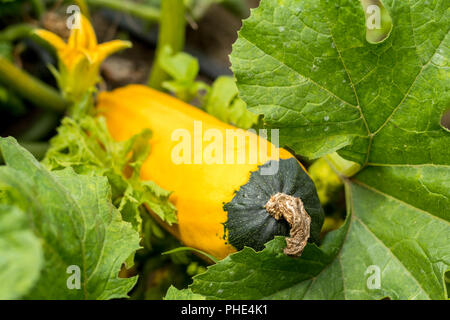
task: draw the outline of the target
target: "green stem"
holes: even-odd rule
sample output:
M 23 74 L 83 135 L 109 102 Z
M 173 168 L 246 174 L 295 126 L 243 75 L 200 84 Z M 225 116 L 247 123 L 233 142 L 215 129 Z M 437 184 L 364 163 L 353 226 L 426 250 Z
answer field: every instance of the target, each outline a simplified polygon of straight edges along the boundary
M 129 1 L 119 0 L 85 0 L 89 5 L 94 6 L 106 7 L 110 9 L 119 11 L 124 13 L 128 13 L 135 16 L 151 22 L 158 22 L 160 18 L 160 12 L 159 10 L 148 5 L 145 5 Z M 163 3 L 168 0 L 162 0 Z
M 12 42 L 26 38 L 30 38 L 44 48 L 53 53 L 54 49 L 50 44 L 34 34 L 33 32 L 36 28 L 35 26 L 28 24 L 22 23 L 24 24 L 15 24 L 5 28 L 0 31 L 0 41 Z
M 37 106 L 42 108 L 59 112 L 63 112 L 69 104 L 56 90 L 38 79 L 28 74 L 15 66 L 6 59 L 0 56 L 0 82 L 31 102 Z
M 185 8 L 183 0 L 163 0 L 161 4 L 161 16 L 156 54 L 150 76 L 148 81 L 148 85 L 156 89 L 162 89 L 162 82 L 169 78 L 168 74 L 163 70 L 158 62 L 161 52 L 165 46 L 170 46 L 173 54 L 183 50 L 185 39 Z
M 325 160 L 327 161 L 331 168 L 340 175 L 346 177 L 350 177 L 354 175 L 361 170 L 361 165 L 355 162 L 347 160 L 338 155 L 339 154 L 335 152 L 325 156 Z
M 14 24 L 0 31 L 0 41 L 3 41 L 12 42 L 18 39 L 24 38 L 30 36 L 33 30 L 34 30 L 34 26 L 27 24 Z
M 43 14 L 45 11 L 45 6 L 42 0 L 31 0 L 31 4 L 35 13 L 37 18 L 40 19 Z

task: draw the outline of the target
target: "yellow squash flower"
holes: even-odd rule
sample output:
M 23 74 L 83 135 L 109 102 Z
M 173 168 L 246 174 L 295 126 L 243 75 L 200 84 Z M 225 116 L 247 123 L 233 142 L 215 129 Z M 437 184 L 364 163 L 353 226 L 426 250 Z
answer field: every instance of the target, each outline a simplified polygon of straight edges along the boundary
M 52 69 L 60 88 L 66 97 L 73 101 L 77 101 L 91 88 L 99 81 L 99 68 L 101 63 L 110 55 L 122 49 L 132 47 L 129 41 L 116 40 L 100 44 L 98 44 L 95 33 L 88 19 L 80 14 L 80 27 L 72 29 L 70 36 L 67 43 L 57 35 L 49 31 L 43 29 L 39 29 L 35 31 L 38 36 L 54 47 L 57 53 L 59 62 L 59 71 Z

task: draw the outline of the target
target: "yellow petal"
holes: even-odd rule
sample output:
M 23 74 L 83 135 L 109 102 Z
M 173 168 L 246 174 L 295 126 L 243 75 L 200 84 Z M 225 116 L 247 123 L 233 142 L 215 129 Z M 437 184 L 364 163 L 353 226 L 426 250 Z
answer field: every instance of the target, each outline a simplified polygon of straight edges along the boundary
M 132 43 L 128 41 L 116 40 L 114 40 L 98 45 L 97 50 L 97 55 L 95 59 L 95 63 L 100 63 L 110 55 L 116 52 L 126 48 L 130 48 L 132 45 Z
M 47 42 L 51 45 L 59 52 L 65 49 L 67 45 L 66 44 L 60 37 L 53 33 L 49 31 L 43 29 L 39 29 L 34 31 L 35 34 Z
M 85 57 L 89 63 L 90 64 L 94 64 L 95 62 L 95 58 L 97 55 L 97 50 L 93 50 L 81 49 L 78 51 L 81 52 Z
M 71 71 L 78 62 L 81 59 L 85 59 L 86 55 L 81 51 L 71 49 L 73 50 L 66 50 L 62 52 L 59 56 L 61 60 L 69 71 Z
M 94 31 L 88 19 L 84 15 L 80 14 L 80 28 L 73 29 L 69 38 L 68 43 L 69 47 L 74 48 L 79 48 L 77 49 L 83 48 L 89 50 L 94 50 L 97 45 L 97 39 Z

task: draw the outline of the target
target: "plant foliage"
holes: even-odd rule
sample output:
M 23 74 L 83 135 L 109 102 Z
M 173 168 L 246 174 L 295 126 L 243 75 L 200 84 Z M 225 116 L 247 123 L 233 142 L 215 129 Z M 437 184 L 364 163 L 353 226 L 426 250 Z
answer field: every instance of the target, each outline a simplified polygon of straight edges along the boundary
M 228 257 L 194 279 L 192 291 L 210 298 L 256 299 L 260 298 L 305 299 L 317 298 L 324 299 L 444 299 L 448 297 L 444 276 L 450 267 L 450 149 L 450 133 L 440 125 L 441 116 L 450 104 L 449 85 L 449 3 L 445 1 L 382 1 L 392 18 L 393 28 L 389 37 L 379 45 L 366 42 L 364 12 L 359 1 L 342 0 L 336 1 L 263 0 L 244 25 L 234 46 L 231 58 L 241 97 L 255 114 L 263 114 L 266 127 L 280 128 L 281 144 L 289 146 L 299 154 L 313 159 L 337 151 L 343 158 L 359 163 L 362 168 L 357 175 L 345 180 L 348 211 L 345 225 L 328 234 L 320 248 L 309 244 L 300 260 L 295 260 L 281 255 L 284 241 L 276 239 L 268 243 L 264 251 L 256 252 L 248 248 Z M 370 285 L 372 270 L 379 270 L 380 284 Z

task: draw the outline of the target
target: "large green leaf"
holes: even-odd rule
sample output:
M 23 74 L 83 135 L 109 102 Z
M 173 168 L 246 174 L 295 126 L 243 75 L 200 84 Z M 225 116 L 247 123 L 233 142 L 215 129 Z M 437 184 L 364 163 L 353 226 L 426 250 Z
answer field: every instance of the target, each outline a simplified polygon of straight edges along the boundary
M 358 175 L 345 181 L 348 210 L 346 224 L 338 230 L 327 235 L 321 248 L 308 246 L 300 259 L 294 260 L 280 255 L 285 244 L 278 239 L 268 244 L 266 249 L 258 253 L 248 248 L 225 259 L 194 280 L 192 290 L 209 298 L 376 299 L 387 297 L 394 299 L 447 299 L 444 275 L 450 268 L 450 149 L 450 133 L 440 126 L 440 118 L 450 104 L 449 85 L 449 1 L 383 1 L 393 21 L 393 28 L 389 38 L 379 45 L 366 42 L 364 14 L 360 2 L 355 0 L 326 1 L 263 0 L 260 6 L 244 24 L 232 53 L 232 63 L 241 96 L 253 112 L 263 113 L 266 126 L 280 129 L 281 144 L 290 146 L 299 154 L 313 158 L 338 150 L 340 155 L 361 164 L 362 168 Z M 379 286 L 372 283 L 375 270 L 379 271 Z
M 26 215 L 23 211 L 16 207 L 8 205 L 0 204 L 0 284 L 0 299 L 12 299 L 19 298 L 29 290 L 37 279 L 42 265 L 42 248 L 39 240 L 32 232 L 31 227 L 28 223 Z
M 2 187 L 6 186 L 10 196 L 15 198 L 14 203 L 20 203 L 26 211 L 34 233 L 42 243 L 44 262 L 39 278 L 27 297 L 45 299 L 105 299 L 126 297 L 138 278 L 119 278 L 119 272 L 125 260 L 139 248 L 139 234 L 133 228 L 131 224 L 122 220 L 120 212 L 111 204 L 111 190 L 106 177 L 79 175 L 70 168 L 49 172 L 12 138 L 2 138 L 0 142 L 1 153 L 7 165 L 0 168 L 0 180 Z M 68 281 L 75 267 L 80 270 L 80 288 L 69 289 Z
M 280 128 L 281 144 L 288 144 L 303 155 L 310 157 L 317 157 L 344 147 L 340 154 L 359 163 L 388 164 L 449 164 L 450 150 L 441 146 L 450 144 L 450 135 L 440 125 L 440 118 L 444 110 L 450 106 L 448 57 L 450 40 L 448 34 L 449 25 L 449 1 L 383 1 L 392 16 L 394 26 L 390 37 L 380 45 L 369 44 L 365 39 L 365 25 L 364 14 L 360 2 L 355 0 L 343 0 L 337 1 L 265 0 L 244 24 L 231 56 L 233 68 L 241 95 L 253 112 L 262 113 L 267 126 Z

